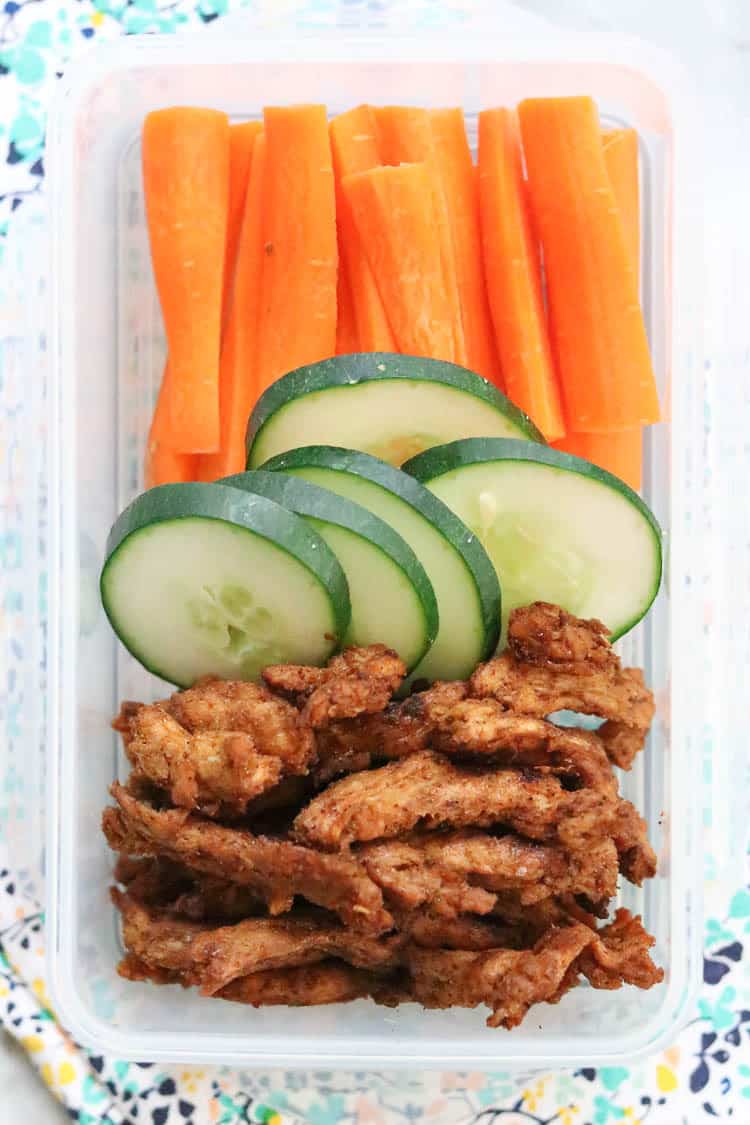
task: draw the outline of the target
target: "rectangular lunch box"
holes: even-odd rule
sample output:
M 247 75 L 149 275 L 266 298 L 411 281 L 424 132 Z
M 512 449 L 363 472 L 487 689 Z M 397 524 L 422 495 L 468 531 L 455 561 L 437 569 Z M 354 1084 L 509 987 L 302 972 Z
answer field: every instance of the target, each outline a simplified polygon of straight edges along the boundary
M 693 720 L 701 625 L 692 603 L 689 512 L 698 438 L 696 291 L 692 117 L 668 63 L 643 45 L 625 40 L 561 35 L 514 39 L 492 24 L 448 33 L 390 34 L 388 28 L 226 37 L 127 40 L 100 48 L 76 63 L 56 92 L 48 145 L 53 250 L 50 355 L 48 481 L 50 615 L 46 762 L 48 958 L 53 1007 L 76 1040 L 123 1058 L 291 1067 L 459 1068 L 597 1066 L 635 1057 L 667 1044 L 690 1009 L 699 974 L 701 943 L 701 796 Z M 126 772 L 110 722 L 122 698 L 156 699 L 166 687 L 143 671 L 117 643 L 98 602 L 98 581 L 108 529 L 121 508 L 143 487 L 142 462 L 149 417 L 164 358 L 162 327 L 151 274 L 140 181 L 139 131 L 147 111 L 184 103 L 225 109 L 236 120 L 260 115 L 264 104 L 322 101 L 332 114 L 361 102 L 463 106 L 474 139 L 479 108 L 514 103 L 526 96 L 579 93 L 595 95 L 605 124 L 635 126 L 641 139 L 643 229 L 641 290 L 666 421 L 648 432 L 643 493 L 667 532 L 665 585 L 647 621 L 620 645 L 625 662 L 642 665 L 659 706 L 647 749 L 622 782 L 623 793 L 644 812 L 659 856 L 659 875 L 644 888 L 622 887 L 622 904 L 641 914 L 656 939 L 655 957 L 665 968 L 665 982 L 651 991 L 574 989 L 558 1006 L 539 1005 L 514 1032 L 486 1029 L 483 1010 L 427 1012 L 412 1004 L 390 1011 L 365 1001 L 329 1008 L 260 1010 L 200 997 L 194 992 L 124 982 L 114 971 L 121 952 L 118 920 L 107 894 L 113 862 L 99 828 L 111 780 Z

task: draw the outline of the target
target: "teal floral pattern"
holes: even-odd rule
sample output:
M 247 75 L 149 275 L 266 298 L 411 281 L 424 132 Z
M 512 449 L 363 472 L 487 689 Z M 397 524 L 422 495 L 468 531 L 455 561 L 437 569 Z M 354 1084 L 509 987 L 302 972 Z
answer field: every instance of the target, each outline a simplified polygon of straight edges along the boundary
M 395 1125 L 425 1121 L 425 1125 L 522 1125 L 634 1125 L 694 1125 L 715 1119 L 750 1122 L 750 957 L 745 955 L 750 936 L 750 885 L 728 890 L 712 878 L 716 864 L 709 858 L 707 873 L 708 916 L 705 929 L 704 987 L 692 1021 L 672 1047 L 640 1065 L 521 1075 L 511 1072 L 419 1074 L 252 1072 L 227 1068 L 171 1067 L 114 1060 L 79 1048 L 56 1021 L 47 998 L 43 972 L 44 918 L 20 871 L 10 869 L 2 839 L 13 819 L 23 816 L 22 781 L 11 767 L 0 781 L 0 1024 L 25 1047 L 43 1078 L 80 1125 L 233 1125 L 240 1122 L 276 1125 Z M 0 0 L 0 159 L 3 169 L 0 194 L 0 255 L 5 247 L 14 213 L 43 192 L 45 116 L 58 75 L 95 41 L 127 34 L 173 33 L 199 27 L 251 3 L 235 0 Z M 18 745 L 23 737 L 24 696 L 20 670 L 30 657 L 23 644 L 24 601 L 21 586 L 25 547 L 21 519 L 22 486 L 34 468 L 25 463 L 17 429 L 28 399 L 26 371 L 9 340 L 0 340 L 0 456 L 7 469 L 0 486 L 0 612 L 8 673 L 0 688 L 0 726 L 7 745 Z M 299 24 L 345 22 L 364 8 L 376 23 L 390 0 L 265 0 L 266 7 L 294 8 Z M 399 11 L 409 9 L 423 24 L 463 18 L 471 4 L 444 0 L 402 0 Z M 37 594 L 42 622 L 47 618 L 43 577 Z M 38 516 L 43 535 L 46 520 L 42 495 Z M 6 309 L 21 305 L 24 294 L 6 303 Z M 711 604 L 705 604 L 706 621 L 712 620 Z M 712 422 L 706 413 L 706 436 Z

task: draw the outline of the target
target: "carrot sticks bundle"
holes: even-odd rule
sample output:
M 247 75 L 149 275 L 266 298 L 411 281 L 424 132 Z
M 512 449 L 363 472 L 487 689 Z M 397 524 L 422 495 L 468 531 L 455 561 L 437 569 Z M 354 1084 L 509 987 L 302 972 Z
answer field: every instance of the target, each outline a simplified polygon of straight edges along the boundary
M 261 121 L 230 125 L 225 113 L 180 106 L 147 115 L 142 138 L 143 182 L 152 259 L 167 340 L 168 357 L 145 451 L 147 484 L 213 479 L 242 470 L 247 417 L 263 391 L 289 371 L 330 356 L 362 352 L 399 352 L 463 364 L 502 388 L 530 416 L 551 444 L 605 467 L 638 489 L 641 475 L 641 428 L 659 418 L 659 405 L 638 294 L 640 236 L 638 138 L 633 129 L 600 129 L 595 103 L 588 97 L 529 99 L 514 109 L 487 109 L 478 114 L 478 163 L 473 162 L 462 109 L 359 105 L 330 120 L 322 105 L 267 107 Z

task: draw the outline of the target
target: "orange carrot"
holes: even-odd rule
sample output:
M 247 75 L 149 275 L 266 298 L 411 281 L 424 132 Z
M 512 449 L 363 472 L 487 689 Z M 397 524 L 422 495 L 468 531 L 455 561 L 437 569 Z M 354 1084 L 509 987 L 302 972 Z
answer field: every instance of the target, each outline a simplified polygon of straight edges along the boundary
M 425 163 L 428 167 L 431 181 L 430 190 L 435 218 L 435 233 L 438 241 L 443 282 L 447 297 L 454 341 L 455 362 L 466 365 L 467 355 L 461 313 L 457 270 L 446 196 L 438 165 L 438 159 L 428 110 L 406 106 L 387 106 L 374 109 L 377 141 L 382 164 L 395 166 L 404 163 Z
M 450 108 L 431 111 L 429 116 L 436 153 L 438 171 L 447 205 L 449 226 L 451 232 L 462 323 L 466 349 L 466 365 L 500 386 L 502 381 L 489 308 L 483 268 L 477 180 L 467 137 L 462 109 Z
M 298 367 L 336 354 L 337 239 L 333 172 L 325 106 L 316 104 L 286 107 L 271 107 L 264 110 L 267 160 L 263 231 L 264 251 L 258 360 L 258 387 L 260 392 L 282 375 Z
M 562 439 L 554 443 L 555 448 L 585 459 L 617 476 L 637 491 L 641 488 L 642 431 L 639 427 L 610 433 L 569 433 Z
M 484 265 L 495 336 L 506 392 L 510 398 L 530 416 L 548 440 L 560 438 L 565 432 L 560 393 L 547 330 L 542 293 L 539 252 L 531 225 L 515 114 L 506 108 L 481 111 L 479 118 L 479 194 Z
M 229 125 L 227 116 L 217 111 L 179 107 L 151 112 L 145 119 L 142 138 L 142 164 L 146 210 L 154 274 L 161 305 L 168 345 L 170 372 L 168 407 L 171 445 L 180 452 L 199 452 L 217 449 L 219 441 L 218 377 L 225 247 L 229 189 Z
M 144 474 L 146 487 L 150 488 L 161 484 L 182 482 L 198 479 L 198 458 L 194 455 L 173 451 L 169 441 L 169 399 L 171 392 L 171 379 L 169 361 L 165 365 L 161 384 L 149 432 L 146 451 Z
M 231 291 L 235 272 L 237 253 L 245 206 L 245 202 L 249 179 L 253 150 L 256 139 L 262 131 L 262 123 L 258 121 L 249 121 L 229 126 L 229 194 L 224 263 L 223 306 L 222 328 L 226 329 L 229 315 Z
M 424 163 L 382 167 L 344 177 L 342 187 L 351 209 L 356 227 L 389 317 L 397 349 L 403 353 L 455 361 L 455 344 L 453 310 L 445 289 L 438 245 L 435 237 L 436 221 L 432 203 L 433 169 Z
M 558 364 L 569 430 L 577 432 L 607 432 L 659 421 L 659 403 L 640 304 L 635 269 L 628 252 L 623 224 L 607 174 L 596 107 L 591 97 L 529 99 L 521 103 L 519 110 L 533 215 L 543 248 L 552 340 Z
M 338 277 L 337 300 L 336 355 L 356 353 L 361 350 L 359 345 L 354 306 L 352 294 L 347 273 L 340 265 Z M 340 246 L 340 262 L 341 260 L 342 249 Z
M 622 220 L 628 253 L 633 264 L 637 281 L 640 275 L 640 212 L 638 135 L 635 129 L 602 129 L 602 141 L 605 163 L 609 179 Z
M 395 346 L 387 315 L 365 253 L 360 243 L 347 201 L 341 189 L 341 181 L 344 176 L 368 170 L 381 164 L 375 136 L 375 125 L 371 106 L 359 106 L 335 117 L 330 124 L 331 147 L 336 181 L 337 219 L 339 234 L 339 274 L 345 274 L 356 323 L 359 349 L 363 351 L 395 351 Z
M 609 177 L 623 222 L 630 259 L 635 263 L 636 277 L 640 272 L 640 217 L 638 161 L 638 140 L 636 131 L 631 129 L 602 131 L 602 144 Z M 641 427 L 603 434 L 580 434 L 570 433 L 555 446 L 559 449 L 582 457 L 618 476 L 637 491 L 641 488 L 642 468 L 642 436 Z
M 258 396 L 257 357 L 258 322 L 264 254 L 263 241 L 263 203 L 266 167 L 266 140 L 262 133 L 255 140 L 240 236 L 232 300 L 221 358 L 220 387 L 221 442 L 219 451 L 199 458 L 198 479 L 208 481 L 242 471 L 245 466 L 245 434 L 248 418 L 255 400 Z

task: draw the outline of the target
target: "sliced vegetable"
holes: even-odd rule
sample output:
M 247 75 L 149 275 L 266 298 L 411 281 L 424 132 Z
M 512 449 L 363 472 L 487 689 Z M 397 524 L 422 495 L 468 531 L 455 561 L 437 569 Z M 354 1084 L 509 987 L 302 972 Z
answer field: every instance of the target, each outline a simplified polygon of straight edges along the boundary
M 199 478 L 199 467 L 200 457 L 196 455 L 176 452 L 169 444 L 169 424 L 168 417 L 170 386 L 169 361 L 165 366 L 147 441 L 144 470 L 145 487 L 149 488 L 163 484 L 195 480 Z
M 638 135 L 635 129 L 624 128 L 620 129 L 607 129 L 602 131 L 603 154 L 609 179 L 620 213 L 624 229 L 627 251 L 634 268 L 637 281 L 640 276 L 640 244 L 641 238 L 640 221 L 639 162 Z
M 261 391 L 286 372 L 336 353 L 337 244 L 334 183 L 325 106 L 319 105 L 300 105 L 284 107 L 268 107 L 263 111 L 266 140 L 266 184 L 264 196 L 264 261 L 258 358 L 259 386 Z
M 606 624 L 613 640 L 624 634 L 644 616 L 658 592 L 661 576 L 661 534 L 657 521 L 638 495 L 619 479 L 581 459 L 536 444 L 514 440 L 480 438 L 456 442 L 424 452 L 404 467 L 428 487 L 477 534 L 493 561 L 502 586 L 504 619 L 513 608 L 539 599 L 552 602 L 583 618 L 598 618 Z
M 239 246 L 231 309 L 225 335 L 220 367 L 220 447 L 217 453 L 203 455 L 199 460 L 198 471 L 199 479 L 209 481 L 242 469 L 244 465 L 244 436 L 248 417 L 258 393 L 257 352 L 260 291 L 264 257 L 262 203 L 265 183 L 266 151 L 265 136 L 259 135 L 255 143 Z
M 271 459 L 265 469 L 298 475 L 358 503 L 384 520 L 408 543 L 424 567 L 436 595 L 439 613 L 439 632 L 431 648 L 413 673 L 413 680 L 456 679 L 468 677 L 479 662 L 495 649 L 499 632 L 500 592 L 495 571 L 479 541 L 456 516 L 413 478 L 379 460 L 357 451 L 318 446 L 298 449 Z
M 387 165 L 426 164 L 427 181 L 423 189 L 423 200 L 432 195 L 432 237 L 437 239 L 441 276 L 453 344 L 452 354 L 435 353 L 434 358 L 450 359 L 462 365 L 468 364 L 461 313 L 456 263 L 448 213 L 448 207 L 428 110 L 409 106 L 385 106 L 374 110 L 378 148 L 381 162 Z M 385 303 L 390 316 L 390 305 L 386 299 Z
M 431 110 L 429 118 L 435 149 L 438 172 L 447 206 L 448 224 L 451 236 L 466 353 L 465 365 L 503 389 L 502 379 L 488 302 L 483 265 L 477 178 L 466 133 L 463 112 L 460 108 Z
M 345 274 L 349 285 L 359 344 L 359 351 L 393 351 L 395 347 L 389 320 L 366 254 L 361 244 L 347 200 L 341 187 L 342 177 L 371 169 L 380 164 L 372 107 L 362 105 L 354 108 L 334 118 L 330 125 L 331 146 L 337 191 L 337 221 L 339 232 L 340 272 Z
M 637 131 L 630 129 L 603 130 L 602 139 L 605 161 L 609 177 L 623 222 L 630 259 L 635 263 L 636 277 L 640 275 L 640 218 Z M 560 450 L 586 459 L 619 477 L 636 490 L 640 490 L 642 479 L 642 432 L 640 427 L 603 434 L 570 433 L 553 445 Z
M 496 343 L 506 391 L 511 399 L 529 415 L 548 440 L 555 440 L 565 433 L 561 399 L 548 334 L 542 294 L 539 250 L 532 230 L 523 175 L 520 144 L 515 113 L 506 109 L 492 109 L 479 113 L 479 186 L 484 264 Z
M 407 354 L 454 361 L 457 357 L 454 315 L 445 285 L 436 233 L 437 218 L 434 206 L 430 169 L 424 162 L 390 167 L 383 167 L 345 177 L 342 182 L 344 195 L 350 207 L 360 240 L 377 283 L 398 350 Z
M 262 132 L 263 127 L 261 121 L 249 121 L 230 125 L 229 136 L 229 194 L 224 263 L 223 308 L 223 327 L 227 324 L 244 213 L 254 146 L 257 138 Z
M 229 123 L 226 114 L 211 110 L 179 107 L 155 111 L 146 116 L 142 137 L 142 165 L 146 212 L 152 260 L 168 345 L 170 376 L 168 387 L 169 440 L 172 447 L 181 452 L 210 452 L 219 447 L 219 400 L 218 385 L 225 247 L 229 191 Z
M 336 355 L 357 353 L 360 349 L 359 345 L 353 300 L 348 276 L 345 270 L 340 267 L 338 272 L 337 299 Z M 342 246 L 340 241 L 339 247 L 340 263 L 342 259 Z
M 659 405 L 638 292 L 636 276 L 603 155 L 597 111 L 591 97 L 531 99 L 520 103 L 519 112 L 534 222 L 543 246 L 552 338 L 562 385 L 568 428 L 576 432 L 607 432 L 655 422 L 659 420 Z
M 604 434 L 582 434 L 570 433 L 558 442 L 554 443 L 554 448 L 587 460 L 618 477 L 636 491 L 641 488 L 642 466 L 642 431 L 640 427 Z
M 198 479 L 199 459 L 196 455 L 176 452 L 169 444 L 169 399 L 171 392 L 170 362 L 166 361 L 147 441 L 144 474 L 145 483 L 147 488 L 161 484 Z
M 362 354 L 334 358 L 290 373 L 267 390 L 252 412 L 247 428 L 248 468 L 256 468 L 272 456 L 304 443 L 342 445 L 368 452 L 396 465 L 421 450 L 462 436 L 519 436 L 534 441 L 544 440 L 528 418 L 492 385 L 475 374 L 453 364 L 394 354 Z
M 350 613 L 347 583 L 340 566 L 327 544 L 301 519 L 266 498 L 221 485 L 197 483 L 167 485 L 142 494 L 121 514 L 110 533 L 101 581 L 102 602 L 110 622 L 127 649 L 150 671 L 174 684 L 186 686 L 207 673 L 225 678 L 256 679 L 265 665 L 278 662 L 323 663 L 346 634 Z
M 222 483 L 264 496 L 305 518 L 328 544 L 340 562 L 348 581 L 351 601 L 351 619 L 344 643 L 354 645 L 384 643 L 399 653 L 409 669 L 413 668 L 426 653 L 438 632 L 438 611 L 434 591 L 420 562 L 402 537 L 371 512 L 357 504 L 305 480 L 282 473 L 255 471 L 228 477 Z

